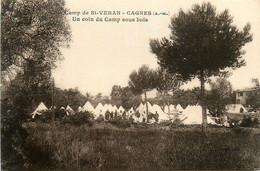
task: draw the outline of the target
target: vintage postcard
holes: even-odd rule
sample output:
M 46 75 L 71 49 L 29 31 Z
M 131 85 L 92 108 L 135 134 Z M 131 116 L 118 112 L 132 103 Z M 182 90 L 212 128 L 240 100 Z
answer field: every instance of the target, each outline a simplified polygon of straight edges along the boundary
M 84 170 L 246 170 L 256 170 L 260 168 L 260 83 L 260 0 L 186 0 L 106 0 L 100 1 L 86 0 L 1 0 L 1 170 L 65 170 L 69 169 Z

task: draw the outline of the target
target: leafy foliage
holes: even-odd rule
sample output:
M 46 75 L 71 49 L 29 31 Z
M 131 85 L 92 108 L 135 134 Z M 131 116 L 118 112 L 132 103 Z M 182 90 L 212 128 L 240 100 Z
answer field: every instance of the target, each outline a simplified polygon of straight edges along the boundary
M 259 80 L 257 79 L 252 79 L 252 82 L 256 84 L 255 85 L 253 88 L 253 91 L 250 92 L 247 100 L 247 104 L 251 106 L 252 106 L 253 110 L 255 111 L 259 111 L 260 109 L 260 89 Z
M 84 125 L 85 124 L 89 126 L 92 126 L 94 119 L 93 114 L 92 114 L 88 112 L 77 112 L 73 115 L 69 115 L 64 117 L 62 121 L 62 123 L 75 125 L 76 126 Z
M 173 91 L 177 89 L 181 86 L 182 82 L 181 79 L 177 78 L 176 75 L 171 74 L 164 69 L 160 68 L 159 67 L 156 71 L 157 83 L 157 87 L 156 87 L 158 91 L 165 94 L 171 91 Z
M 210 113 L 214 116 L 222 116 L 225 110 L 225 107 L 226 105 L 231 103 L 232 99 L 232 87 L 230 82 L 223 78 L 219 78 L 215 81 L 217 82 L 210 82 L 211 91 L 206 95 L 206 103 Z
M 185 80 L 201 75 L 201 70 L 206 78 L 215 75 L 219 75 L 221 71 L 228 67 L 236 68 L 245 65 L 245 61 L 241 58 L 244 53 L 242 47 L 248 42 L 252 41 L 252 36 L 249 32 L 251 27 L 248 23 L 243 29 L 243 31 L 239 31 L 237 27 L 232 24 L 233 20 L 227 9 L 221 13 L 217 13 L 215 8 L 209 3 L 204 3 L 201 5 L 195 4 L 190 11 L 184 12 L 182 9 L 176 16 L 171 19 L 170 27 L 171 31 L 170 39 L 164 38 L 161 40 L 151 40 L 150 45 L 152 53 L 156 54 L 159 63 L 163 68 L 167 68 L 169 72 L 180 75 Z
M 1 49 L 1 71 L 6 71 L 10 66 L 14 65 L 20 67 L 22 67 L 24 63 L 41 61 L 44 64 L 54 66 L 54 62 L 61 58 L 61 54 L 59 48 L 62 44 L 67 46 L 70 39 L 70 31 L 68 23 L 65 16 L 66 9 L 64 7 L 66 2 L 56 0 L 52 1 L 28 0 L 19 1 L 13 0 L 2 0 L 1 23 L 2 24 L 1 31 L 1 40 L 2 44 Z
M 156 71 L 156 88 L 161 94 L 163 98 L 164 104 L 169 104 L 169 99 L 166 97 L 169 97 L 168 94 L 171 90 L 174 94 L 175 91 L 179 89 L 179 88 L 182 84 L 183 83 L 180 78 L 177 78 L 176 75 L 171 74 L 164 69 L 160 68 L 159 67 Z
M 113 125 L 119 128 L 129 128 L 131 126 L 131 122 L 128 120 L 124 119 L 121 117 L 116 117 L 112 120 L 109 120 L 108 122 Z
M 123 108 L 127 110 L 134 106 L 138 106 L 141 102 L 142 100 L 140 95 L 136 95 L 132 92 L 131 88 L 127 87 L 122 87 L 118 85 L 114 85 L 112 88 L 110 96 L 111 98 L 111 103 L 118 106 L 122 106 Z
M 66 107 L 68 105 L 75 111 L 76 111 L 78 106 L 83 106 L 87 100 L 86 96 L 83 95 L 78 89 L 79 88 L 73 88 L 62 90 L 58 88 L 56 88 L 55 91 L 55 100 L 54 105 L 59 108 L 63 106 L 64 107 Z
M 98 93 L 97 95 L 96 93 L 96 96 L 92 98 L 93 99 L 89 101 L 91 102 L 93 106 L 97 106 L 99 104 L 97 103 L 107 104 L 111 103 L 111 101 L 108 96 L 103 96 L 102 93 Z
M 251 127 L 258 128 L 260 123 L 258 118 L 256 118 L 252 119 L 249 115 L 247 118 L 245 115 L 240 125 L 242 127 Z
M 153 89 L 156 87 L 156 76 L 155 71 L 151 70 L 148 65 L 143 65 L 137 70 L 139 71 L 134 70 L 130 75 L 129 77 L 129 81 L 128 83 L 130 88 L 132 89 L 133 93 L 140 94 L 144 93 Z

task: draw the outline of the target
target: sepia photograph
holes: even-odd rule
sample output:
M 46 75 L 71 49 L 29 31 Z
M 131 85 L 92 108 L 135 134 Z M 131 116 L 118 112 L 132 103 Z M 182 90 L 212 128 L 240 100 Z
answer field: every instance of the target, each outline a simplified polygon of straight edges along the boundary
M 1 170 L 103 170 L 260 170 L 260 0 L 160 0 L 39 0 L 1 0 Z

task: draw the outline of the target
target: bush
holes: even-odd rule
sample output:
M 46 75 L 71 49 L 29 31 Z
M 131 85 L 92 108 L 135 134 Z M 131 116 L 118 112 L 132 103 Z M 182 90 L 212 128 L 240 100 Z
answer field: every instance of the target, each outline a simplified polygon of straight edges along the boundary
M 229 121 L 228 121 L 231 128 L 233 127 L 237 127 L 239 124 L 239 119 L 235 118 L 230 118 Z
M 67 124 L 72 124 L 77 126 L 81 125 L 86 124 L 89 126 L 92 126 L 94 118 L 92 114 L 89 112 L 77 112 L 73 115 L 69 115 L 64 117 L 62 121 L 62 123 Z
M 36 121 L 44 122 L 48 123 L 52 121 L 52 112 L 48 111 L 44 111 L 46 112 L 41 112 L 41 115 L 36 114 L 33 120 Z
M 105 119 L 104 118 L 101 114 L 96 120 L 97 124 L 98 123 L 104 122 Z
M 4 170 L 19 170 L 24 167 L 25 164 L 28 157 L 25 153 L 25 144 L 26 140 L 29 135 L 27 131 L 27 130 L 22 127 L 22 125 L 21 118 L 22 114 L 15 111 L 8 110 L 10 111 L 3 110 L 4 106 L 0 106 L 3 107 L 1 111 L 1 168 Z
M 172 122 L 172 126 L 178 126 L 183 125 L 181 120 L 177 118 Z
M 129 128 L 131 125 L 131 121 L 123 119 L 121 118 L 123 117 L 118 116 L 116 117 L 112 120 L 109 120 L 108 122 L 113 125 L 119 128 Z
M 245 115 L 240 125 L 242 127 L 251 127 L 258 128 L 259 126 L 259 122 L 258 118 L 254 118 L 252 121 L 252 119 L 249 115 L 247 118 Z

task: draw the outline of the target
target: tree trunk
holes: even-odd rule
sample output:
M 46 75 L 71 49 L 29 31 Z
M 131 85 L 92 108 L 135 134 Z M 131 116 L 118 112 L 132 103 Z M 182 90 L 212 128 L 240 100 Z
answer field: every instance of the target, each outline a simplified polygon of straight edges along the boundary
M 146 110 L 147 120 L 147 124 L 149 122 L 148 115 L 148 106 L 147 99 L 146 90 L 144 93 L 145 97 Z
M 206 133 L 207 131 L 207 116 L 206 111 L 205 96 L 205 84 L 204 75 L 203 71 L 201 71 L 200 78 L 201 86 L 201 90 L 200 95 L 201 93 L 201 98 L 202 114 L 202 129 L 203 133 Z
M 169 116 L 171 114 L 170 110 L 170 106 L 169 102 L 167 102 L 168 112 Z
M 167 97 L 167 93 L 164 93 L 164 99 L 165 99 L 168 110 L 168 114 L 170 117 L 170 109 L 169 102 Z
M 55 123 L 55 115 L 54 102 L 54 90 L 55 86 L 54 79 L 53 77 L 52 88 L 52 124 L 54 127 Z

